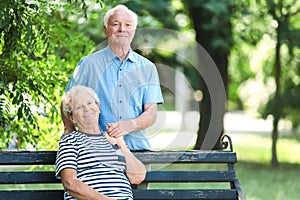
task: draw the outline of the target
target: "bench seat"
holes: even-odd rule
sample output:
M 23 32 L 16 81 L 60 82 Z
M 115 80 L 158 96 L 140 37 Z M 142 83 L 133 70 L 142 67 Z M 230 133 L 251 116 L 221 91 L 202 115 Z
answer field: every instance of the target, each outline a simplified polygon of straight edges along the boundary
M 178 150 L 174 151 L 161 151 L 139 152 L 134 153 L 143 163 L 151 165 L 151 171 L 148 171 L 144 182 L 150 184 L 150 187 L 146 189 L 140 188 L 133 189 L 134 199 L 139 200 L 167 200 L 176 199 L 180 200 L 189 199 L 234 200 L 240 199 L 245 200 L 246 198 L 242 190 L 236 174 L 234 166 L 237 161 L 235 152 L 229 151 Z M 9 200 L 21 199 L 24 200 L 63 200 L 63 189 L 59 180 L 54 177 L 54 167 L 56 155 L 56 151 L 0 151 L 0 195 L 2 199 Z M 213 183 L 221 183 L 227 185 L 224 187 L 213 187 L 209 185 L 205 188 L 200 187 L 200 183 L 206 184 Z M 50 185 L 49 189 L 39 188 L 36 184 L 41 184 Z M 195 188 L 189 188 L 185 185 L 193 183 Z M 164 186 L 169 184 L 178 186 L 174 188 Z M 14 187 L 21 184 L 24 189 Z M 218 167 L 213 168 L 214 164 Z M 182 188 L 180 184 L 184 185 Z

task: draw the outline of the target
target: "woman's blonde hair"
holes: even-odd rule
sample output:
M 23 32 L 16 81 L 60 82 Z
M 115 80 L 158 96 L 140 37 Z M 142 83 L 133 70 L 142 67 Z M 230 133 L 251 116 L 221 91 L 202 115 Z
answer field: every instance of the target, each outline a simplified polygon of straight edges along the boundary
M 72 103 L 73 103 L 73 99 L 78 98 L 80 98 L 80 96 L 77 96 L 81 93 L 85 93 L 89 95 L 94 98 L 96 104 L 99 105 L 100 103 L 100 101 L 97 95 L 93 89 L 92 88 L 80 85 L 77 85 L 73 87 L 63 95 L 62 100 L 62 107 L 64 115 L 68 117 L 71 115 L 72 115 L 73 108 Z

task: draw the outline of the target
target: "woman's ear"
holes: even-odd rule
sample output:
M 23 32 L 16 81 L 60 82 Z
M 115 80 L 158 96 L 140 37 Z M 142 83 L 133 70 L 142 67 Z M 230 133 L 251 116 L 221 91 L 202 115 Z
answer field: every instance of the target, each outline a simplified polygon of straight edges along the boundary
M 72 123 L 73 123 L 74 127 L 75 125 L 76 124 L 72 114 L 68 116 L 69 121 Z

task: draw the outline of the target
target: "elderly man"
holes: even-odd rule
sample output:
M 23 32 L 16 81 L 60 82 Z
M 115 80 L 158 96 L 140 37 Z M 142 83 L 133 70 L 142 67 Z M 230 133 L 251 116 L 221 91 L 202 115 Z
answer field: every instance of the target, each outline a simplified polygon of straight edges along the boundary
M 104 25 L 103 29 L 108 41 L 108 46 L 101 50 L 93 53 L 80 60 L 65 91 L 67 91 L 75 85 L 83 85 L 93 88 L 99 97 L 101 102 L 100 107 L 102 114 L 100 115 L 99 124 L 102 132 L 106 131 L 110 137 L 119 137 L 123 136 L 128 148 L 132 151 L 140 151 L 151 150 L 150 144 L 147 138 L 145 129 L 152 125 L 155 122 L 157 113 L 157 104 L 163 103 L 163 99 L 160 86 L 157 70 L 154 64 L 144 57 L 138 54 L 131 49 L 131 43 L 134 37 L 137 25 L 137 15 L 132 11 L 123 5 L 119 5 L 106 12 L 104 19 Z M 67 119 L 63 119 L 64 121 L 66 133 L 73 131 L 72 123 L 68 123 Z

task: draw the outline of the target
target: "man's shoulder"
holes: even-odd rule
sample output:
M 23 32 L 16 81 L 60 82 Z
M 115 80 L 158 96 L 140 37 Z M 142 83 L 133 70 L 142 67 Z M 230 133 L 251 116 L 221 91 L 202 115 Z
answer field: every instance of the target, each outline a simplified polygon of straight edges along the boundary
M 106 48 L 99 50 L 93 52 L 89 54 L 85 57 L 84 58 L 85 60 L 89 60 L 93 59 L 92 60 L 96 59 L 100 59 L 104 57 L 107 53 Z
M 83 58 L 82 59 L 80 64 L 84 65 L 89 64 L 101 62 L 101 63 L 105 62 L 110 59 L 111 56 L 110 55 L 109 50 L 108 52 L 107 48 L 103 48 L 105 49 L 98 50 L 93 52 L 89 54 Z
M 134 60 L 134 61 L 143 63 L 151 65 L 154 65 L 154 63 L 150 60 L 144 56 L 134 51 L 131 51 L 132 55 L 132 57 Z

